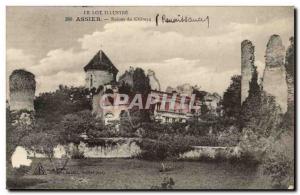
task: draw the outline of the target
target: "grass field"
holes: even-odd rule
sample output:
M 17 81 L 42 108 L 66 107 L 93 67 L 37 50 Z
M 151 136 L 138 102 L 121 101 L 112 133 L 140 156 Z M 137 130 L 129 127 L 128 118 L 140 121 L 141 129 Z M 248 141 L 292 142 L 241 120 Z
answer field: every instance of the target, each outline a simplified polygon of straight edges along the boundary
M 67 167 L 67 171 L 60 174 L 49 173 L 47 170 L 48 175 L 41 175 L 37 176 L 29 174 L 15 180 L 8 180 L 9 185 L 15 185 L 15 188 L 38 189 L 151 189 L 152 186 L 160 186 L 165 177 L 171 177 L 175 183 L 172 189 L 258 189 L 271 188 L 270 181 L 259 173 L 261 171 L 242 165 L 233 165 L 228 163 L 222 162 L 215 163 L 211 162 L 187 162 L 179 161 L 174 163 L 168 162 L 166 164 L 172 164 L 173 169 L 166 172 L 160 172 L 161 165 L 160 162 L 155 162 L 132 159 L 81 159 L 70 161 Z M 52 168 L 48 162 L 44 160 L 43 164 L 46 170 Z

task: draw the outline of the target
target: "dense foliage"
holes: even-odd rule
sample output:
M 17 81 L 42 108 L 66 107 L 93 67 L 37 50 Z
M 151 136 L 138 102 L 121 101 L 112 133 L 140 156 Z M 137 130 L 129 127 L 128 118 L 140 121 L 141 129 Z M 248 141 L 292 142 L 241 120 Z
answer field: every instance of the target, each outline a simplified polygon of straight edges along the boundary
M 270 143 L 270 147 L 267 149 L 268 154 L 264 161 L 263 166 L 265 175 L 269 175 L 272 179 L 275 188 L 281 188 L 285 189 L 294 184 L 294 136 L 293 132 L 286 131 L 280 135 Z
M 293 91 L 290 90 L 293 89 L 294 59 L 294 51 L 293 38 L 291 44 L 287 51 L 286 60 L 288 91 L 289 97 L 288 102 L 288 111 L 284 114 L 282 114 L 281 108 L 276 102 L 275 97 L 265 92 L 262 87 L 258 85 L 257 78 L 257 74 L 256 69 L 253 73 L 252 78 L 249 84 L 249 94 L 242 106 L 241 118 L 243 123 L 242 125 L 243 129 L 242 136 L 239 146 L 242 150 L 242 155 L 248 156 L 252 160 L 259 162 L 262 166 L 264 174 L 271 177 L 275 188 L 287 189 L 289 187 L 294 185 L 294 130 L 294 112 Z
M 224 111 L 226 116 L 231 118 L 238 119 L 239 119 L 241 111 L 241 76 L 239 75 L 233 75 L 231 79 L 231 83 L 230 85 L 224 93 L 223 96 L 223 103 L 222 101 Z
M 65 114 L 70 114 L 84 110 L 91 110 L 91 95 L 89 90 L 83 87 L 69 87 L 60 85 L 58 89 L 54 92 L 44 93 L 41 94 L 35 99 L 34 104 L 35 109 L 37 118 L 43 118 L 49 121 L 60 121 Z
M 33 113 L 28 111 L 12 112 L 8 110 L 6 112 L 6 120 L 7 124 L 6 129 L 6 159 L 10 166 L 11 162 L 11 157 L 17 146 L 19 146 L 23 139 L 34 132 L 34 124 Z
M 122 113 L 120 123 L 104 126 L 102 122 L 91 114 L 91 95 L 103 90 L 103 88 L 89 90 L 82 87 L 73 87 L 61 86 L 54 92 L 41 94 L 34 100 L 35 110 L 35 121 L 32 113 L 24 111 L 17 113 L 7 112 L 7 159 L 10 160 L 12 154 L 17 146 L 22 146 L 36 152 L 45 154 L 53 166 L 54 170 L 58 173 L 60 168 L 54 163 L 54 148 L 58 145 L 66 146 L 71 143 L 75 145 L 75 150 L 71 151 L 66 147 L 66 167 L 69 157 L 81 158 L 78 148 L 80 142 L 87 142 L 88 146 L 114 144 L 113 142 L 106 142 L 101 138 L 122 137 L 131 137 L 141 138 L 138 143 L 142 151 L 139 158 L 150 160 L 157 160 L 176 159 L 182 154 L 192 149 L 192 146 L 225 146 L 229 147 L 236 146 L 240 151 L 240 158 L 253 165 L 262 164 L 265 174 L 272 178 L 276 186 L 285 187 L 293 183 L 293 168 L 294 156 L 291 148 L 293 140 L 292 132 L 293 128 L 290 122 L 293 111 L 289 112 L 283 116 L 280 109 L 276 103 L 275 98 L 264 92 L 262 87 L 258 83 L 258 75 L 255 68 L 249 86 L 249 95 L 241 106 L 241 75 L 236 75 L 231 78 L 231 83 L 224 93 L 222 101 L 222 108 L 225 114 L 219 115 L 210 114 L 206 105 L 202 104 L 200 118 L 194 118 L 185 123 L 162 124 L 151 120 L 149 111 L 132 109 L 131 111 Z M 136 68 L 132 74 L 133 85 L 124 84 L 119 87 L 120 93 L 125 93 L 132 96 L 137 93 L 142 94 L 143 104 L 151 89 L 149 81 L 142 68 Z M 193 90 L 199 100 L 204 101 L 205 91 Z M 292 62 L 293 48 L 289 48 L 286 60 L 288 64 Z
M 139 157 L 143 159 L 150 160 L 159 160 L 172 159 L 176 159 L 181 154 L 190 150 L 191 150 L 191 146 L 196 145 L 198 140 L 194 137 L 178 135 L 173 135 L 163 134 L 158 137 L 158 138 L 154 140 L 150 139 L 143 139 L 139 144 L 142 150 L 142 152 Z

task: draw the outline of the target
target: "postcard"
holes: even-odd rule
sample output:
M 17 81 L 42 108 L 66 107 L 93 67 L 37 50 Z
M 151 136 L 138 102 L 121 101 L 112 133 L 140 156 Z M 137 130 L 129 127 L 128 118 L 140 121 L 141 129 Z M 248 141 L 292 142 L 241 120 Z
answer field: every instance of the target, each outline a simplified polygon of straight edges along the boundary
M 295 190 L 295 102 L 295 78 L 294 7 L 282 6 L 242 7 L 176 6 L 125 6 L 121 7 L 67 6 L 6 6 L 6 116 L 6 161 L 7 189 L 12 190 L 174 190 Z

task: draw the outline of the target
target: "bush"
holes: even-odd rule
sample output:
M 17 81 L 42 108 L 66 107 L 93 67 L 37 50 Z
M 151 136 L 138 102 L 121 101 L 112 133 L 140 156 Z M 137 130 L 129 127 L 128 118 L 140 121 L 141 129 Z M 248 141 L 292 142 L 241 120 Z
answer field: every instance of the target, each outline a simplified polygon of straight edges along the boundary
M 139 157 L 143 159 L 150 160 L 159 160 L 172 159 L 176 159 L 180 156 L 179 155 L 192 149 L 192 146 L 197 144 L 198 141 L 196 137 L 191 136 L 173 135 L 166 134 L 159 136 L 158 140 L 148 139 L 144 139 L 139 143 L 138 143 L 141 148 L 142 151 Z
M 215 121 L 191 121 L 185 129 L 185 131 L 180 131 L 187 135 L 200 136 L 205 136 L 209 134 L 211 129 L 212 130 L 213 130 L 216 123 Z
M 173 134 L 174 128 L 173 130 L 172 126 L 176 126 L 175 124 L 171 125 L 172 124 L 163 124 L 155 122 L 151 122 L 153 123 L 142 123 L 141 126 L 145 131 L 143 135 L 144 138 L 154 139 L 158 139 L 162 134 Z
M 216 136 L 212 134 L 213 135 L 208 135 L 199 137 L 195 137 L 191 136 L 189 137 L 193 137 L 193 146 L 218 146 L 218 141 Z
M 294 136 L 292 133 L 286 132 L 284 134 L 280 136 L 280 138 L 272 142 L 270 147 L 267 153 L 265 160 L 263 163 L 263 169 L 264 174 L 270 176 L 272 179 L 272 181 L 274 188 L 278 188 L 287 189 L 290 185 L 294 186 L 294 143 L 293 145 L 294 140 Z
M 203 162 L 223 162 L 227 160 L 227 159 L 226 155 L 219 152 L 214 153 L 216 154 L 202 154 L 199 158 L 195 159 L 195 160 Z
M 258 135 L 251 130 L 249 129 L 244 129 L 242 133 L 241 139 L 238 145 L 241 151 L 240 159 L 238 160 L 243 161 L 248 163 L 246 164 L 251 164 L 255 165 L 262 162 L 265 156 L 267 148 L 269 147 L 271 140 Z
M 236 146 L 239 142 L 240 137 L 240 133 L 236 127 L 235 126 L 231 126 L 231 127 L 227 129 L 223 132 L 220 133 L 217 139 L 219 147 L 220 146 Z
M 84 152 L 79 150 L 78 147 L 74 147 L 71 152 L 71 158 L 74 159 L 84 159 L 85 158 L 84 153 Z
M 54 92 L 50 92 L 42 93 L 37 96 L 34 101 L 34 106 L 36 113 L 36 118 L 43 118 L 48 121 L 60 121 L 64 115 L 71 114 L 85 110 L 92 110 L 91 104 L 92 105 L 91 101 L 92 99 L 90 96 L 91 91 L 83 87 L 69 87 L 60 85 L 58 89 Z
M 274 157 L 276 158 L 269 158 L 265 161 L 264 168 L 264 175 L 268 175 L 272 178 L 272 182 L 274 187 L 277 188 L 287 189 L 290 185 L 294 183 L 292 180 L 293 180 L 293 172 L 290 170 L 293 170 L 293 163 L 290 159 L 286 159 L 286 156 L 285 156 L 281 154 L 276 154 Z
M 137 137 L 135 133 L 136 132 L 129 132 L 122 130 L 124 129 L 118 130 L 117 128 L 109 126 L 107 126 L 103 128 L 96 128 L 87 130 L 87 134 L 88 138 L 92 140 L 95 139 L 103 138 L 120 137 Z
M 187 135 L 176 135 L 164 134 L 160 136 L 159 135 L 158 139 L 144 139 L 139 143 L 138 143 L 142 150 L 142 151 L 139 157 L 143 159 L 150 160 L 159 160 L 172 159 L 176 159 L 180 156 L 179 155 L 189 151 L 192 150 L 192 146 L 198 146 L 196 145 L 207 146 L 214 146 L 218 143 L 215 136 L 206 136 L 198 137 Z

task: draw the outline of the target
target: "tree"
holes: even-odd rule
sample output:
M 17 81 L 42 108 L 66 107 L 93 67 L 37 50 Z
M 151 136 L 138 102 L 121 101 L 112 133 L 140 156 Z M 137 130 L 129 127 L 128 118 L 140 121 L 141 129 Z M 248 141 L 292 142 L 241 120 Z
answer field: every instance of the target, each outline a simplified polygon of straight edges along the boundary
M 258 80 L 258 75 L 255 67 L 254 71 L 253 71 L 251 80 L 249 83 L 249 95 L 244 101 L 242 106 L 241 119 L 243 128 L 250 128 L 256 133 L 265 137 L 268 137 L 272 131 L 277 131 L 278 127 L 279 127 L 282 120 L 282 117 L 280 113 L 280 109 L 275 100 L 275 97 L 263 91 L 262 87 L 258 83 L 257 78 Z
M 92 139 L 95 138 L 95 131 L 102 131 L 98 129 L 101 128 L 101 122 L 97 121 L 97 119 L 93 116 L 89 110 L 86 110 L 78 112 L 71 114 L 64 115 L 58 127 L 60 130 L 60 136 L 63 141 L 65 145 L 72 143 L 75 147 L 71 154 L 72 159 L 73 158 L 80 158 L 85 157 L 79 151 L 79 144 L 85 140 L 85 136 Z
M 94 129 L 94 117 L 91 116 L 90 111 L 82 111 L 77 113 L 69 114 L 63 116 L 61 121 L 49 121 L 45 119 L 41 118 L 36 120 L 34 124 L 34 130 L 33 130 L 25 136 L 23 138 L 19 145 L 24 146 L 28 150 L 45 155 L 51 164 L 55 173 L 59 173 L 66 168 L 70 158 L 74 156 L 74 154 L 78 155 L 78 147 L 80 143 L 84 139 L 82 135 L 91 129 Z M 66 152 L 64 159 L 63 166 L 59 167 L 56 162 L 54 157 L 55 149 L 59 145 L 63 146 Z M 69 146 L 72 142 L 75 147 L 72 151 Z
M 218 135 L 218 144 L 221 146 L 225 146 L 230 147 L 235 146 L 239 143 L 240 139 L 240 133 L 238 129 L 236 127 L 232 126 L 221 132 L 219 132 Z
M 19 144 L 19 145 L 24 147 L 28 150 L 33 152 L 35 155 L 35 153 L 44 154 L 47 158 L 52 166 L 55 173 L 60 173 L 66 167 L 69 160 L 69 153 L 70 153 L 68 149 L 67 142 L 62 135 L 63 133 L 59 127 L 59 122 L 53 121 L 48 121 L 44 119 L 37 119 L 34 124 L 34 129 L 30 133 L 25 136 Z M 58 166 L 55 162 L 54 156 L 55 152 L 55 149 L 58 145 L 65 146 L 66 156 L 65 154 L 65 159 L 63 167 L 58 167 Z
M 239 119 L 240 115 L 241 107 L 240 101 L 241 103 L 241 76 L 239 75 L 235 75 L 231 77 L 231 83 L 230 85 L 224 93 L 223 98 L 223 106 L 225 114 L 225 116 L 231 118 L 235 119 Z
M 263 163 L 263 173 L 271 177 L 273 184 L 275 188 L 279 188 L 286 189 L 290 186 L 294 186 L 294 148 L 294 133 L 290 131 L 284 131 L 283 133 L 276 137 L 272 139 L 272 142 L 270 142 L 270 147 L 268 148 L 266 157 Z
M 91 110 L 91 102 L 90 91 L 83 87 L 69 87 L 60 85 L 58 89 L 54 92 L 46 93 L 41 94 L 35 99 L 34 104 L 35 109 L 37 118 L 45 118 L 49 121 L 60 121 L 64 115 L 84 110 L 88 109 Z
M 290 40 L 290 45 L 287 50 L 286 52 L 285 63 L 286 70 L 288 73 L 289 74 L 293 76 L 295 72 L 294 73 L 295 65 L 294 67 L 295 63 L 294 48 L 294 37 L 291 37 Z
M 201 114 L 204 115 L 208 113 L 209 111 L 208 106 L 206 104 L 202 104 L 201 107 Z
M 22 144 L 22 140 L 27 136 L 33 132 L 34 132 L 34 124 L 33 113 L 29 111 L 22 110 L 18 112 L 13 112 L 7 109 L 6 114 L 6 122 L 7 126 L 6 131 L 6 155 L 8 166 L 12 165 L 11 164 L 11 158 L 16 148 Z
M 201 102 L 205 102 L 204 101 L 205 96 L 209 93 L 205 91 L 201 91 L 199 90 L 195 87 L 194 86 L 192 94 L 195 94 L 196 98 L 197 99 L 201 101 Z
M 240 149 L 241 153 L 241 159 L 246 161 L 244 162 L 249 163 L 253 165 L 257 165 L 257 164 L 262 162 L 265 156 L 265 153 L 271 142 L 271 140 L 266 138 L 259 135 L 255 132 L 248 128 L 244 128 L 241 133 L 240 141 L 238 145 Z
M 81 140 L 82 140 L 81 135 L 86 132 L 85 131 L 88 124 L 87 123 L 84 119 L 80 117 L 78 113 L 73 113 L 75 114 L 68 114 L 64 116 L 60 124 L 59 123 L 59 127 L 61 130 L 62 139 L 64 139 L 66 143 L 73 143 L 77 146 L 79 145 Z
M 258 76 L 257 69 L 255 66 L 253 71 L 251 79 L 249 83 L 249 91 L 248 96 L 245 100 L 242 105 L 241 120 L 243 124 L 241 125 L 244 127 L 248 127 L 254 129 L 256 129 L 257 123 L 256 125 L 257 119 L 260 115 L 260 111 L 262 100 L 261 98 L 262 94 L 260 88 L 258 84 Z
M 122 94 L 126 94 L 130 96 L 132 95 L 133 91 L 131 90 L 133 90 L 129 84 L 123 82 L 123 83 L 120 84 L 119 89 L 119 93 Z
M 294 87 L 295 65 L 294 46 L 294 37 L 291 37 L 290 40 L 290 45 L 287 50 L 286 53 L 285 61 L 286 75 L 286 79 L 288 90 L 288 106 L 287 111 L 284 117 L 284 125 L 283 123 L 284 128 L 288 128 L 290 130 L 294 130 Z
M 151 89 L 148 77 L 145 74 L 144 70 L 141 68 L 137 68 L 134 70 L 133 77 L 133 89 L 134 93 L 147 94 L 149 93 Z
M 134 71 L 133 76 L 133 94 L 141 94 L 142 98 L 143 106 L 144 109 L 148 95 L 149 94 L 151 89 L 149 81 L 149 78 L 145 75 L 144 70 L 140 68 L 136 68 Z M 150 114 L 149 110 L 147 110 L 143 109 L 138 111 L 134 109 L 133 108 L 130 112 L 131 115 L 139 115 L 140 121 L 141 122 L 149 121 L 150 119 Z

